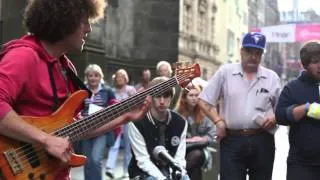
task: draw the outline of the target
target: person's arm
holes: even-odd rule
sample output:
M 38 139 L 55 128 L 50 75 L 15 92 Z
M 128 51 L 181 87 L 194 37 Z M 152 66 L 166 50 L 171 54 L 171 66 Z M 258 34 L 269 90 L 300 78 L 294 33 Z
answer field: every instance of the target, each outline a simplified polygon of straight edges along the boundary
M 270 114 L 264 118 L 264 123 L 263 121 L 262 128 L 263 128 L 267 130 L 271 129 L 275 127 L 277 122 L 275 117 L 276 105 L 278 104 L 279 98 L 281 91 L 281 82 L 279 77 L 275 72 L 271 72 L 274 73 L 274 76 L 270 76 L 273 78 L 270 92 L 271 94 L 271 103 L 273 111 L 273 112 L 274 113 Z
M 226 125 L 224 119 L 220 116 L 219 116 L 217 111 L 216 106 L 218 103 L 219 99 L 223 93 L 222 88 L 225 82 L 225 77 L 228 70 L 228 66 L 226 65 L 219 68 L 219 69 L 210 80 L 209 80 L 207 85 L 200 94 L 199 96 L 199 100 L 198 104 L 202 110 L 203 110 L 206 115 L 216 126 L 216 132 L 218 139 L 221 139 L 226 136 Z
M 65 162 L 70 158 L 70 154 L 69 149 L 70 145 L 69 141 L 65 138 L 56 137 L 51 135 L 47 134 L 39 129 L 29 124 L 25 121 L 13 110 L 12 105 L 16 103 L 18 97 L 22 92 L 24 85 L 29 81 L 32 76 L 33 71 L 32 70 L 36 64 L 35 53 L 29 48 L 21 47 L 23 48 L 17 48 L 6 53 L 2 58 L 0 64 L 0 134 L 16 140 L 22 141 L 35 144 L 40 144 L 52 155 Z
M 200 98 L 198 104 L 200 107 L 211 120 L 216 126 L 216 134 L 219 140 L 226 136 L 226 125 L 224 119 L 218 115 L 217 108 L 212 105 L 208 103 L 201 99 Z
M 180 142 L 175 155 L 174 158 L 178 164 L 182 166 L 185 170 L 186 166 L 186 162 L 185 158 L 186 152 L 186 137 L 188 125 L 188 123 L 185 123 L 185 126 L 183 131 L 180 137 Z
M 1 134 L 10 138 L 21 141 L 26 142 L 33 144 L 39 144 L 43 146 L 50 154 L 64 162 L 69 161 L 71 153 L 69 150 L 70 146 L 70 141 L 66 138 L 56 137 L 48 134 L 41 130 L 31 125 L 25 121 L 12 110 L 11 109 L 0 121 L 0 130 Z
M 295 123 L 298 122 L 305 117 L 306 113 L 306 104 L 299 105 L 294 102 L 292 93 L 291 92 L 290 85 L 286 85 L 288 86 L 285 86 L 280 95 L 278 103 L 276 107 L 276 114 L 275 112 L 276 119 L 278 124 L 283 125 L 290 125 Z
M 154 163 L 151 161 L 150 156 L 146 147 L 147 146 L 145 141 L 143 137 L 140 132 L 132 122 L 131 121 L 128 125 L 128 129 L 129 137 L 131 143 L 131 147 L 136 158 L 137 162 L 137 166 L 145 172 L 153 176 L 157 179 L 162 180 L 166 179 L 166 178 Z

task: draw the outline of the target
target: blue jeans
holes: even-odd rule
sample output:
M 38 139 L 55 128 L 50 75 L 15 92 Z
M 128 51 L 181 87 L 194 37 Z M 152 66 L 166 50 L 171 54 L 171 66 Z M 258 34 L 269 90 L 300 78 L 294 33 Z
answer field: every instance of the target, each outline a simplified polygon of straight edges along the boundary
M 131 150 L 129 137 L 128 132 L 128 126 L 127 124 L 123 126 L 123 133 L 120 134 L 120 135 L 118 135 L 114 144 L 110 149 L 108 155 L 108 156 L 105 167 L 109 169 L 114 169 L 116 166 L 119 150 L 121 142 L 121 136 L 123 134 L 124 152 L 124 159 L 123 164 L 124 172 L 127 172 L 128 166 L 132 156 L 131 154 Z
M 102 180 L 101 162 L 103 158 L 103 154 L 105 150 L 106 146 L 106 135 L 102 135 L 97 137 L 82 141 L 82 146 L 83 154 L 88 157 L 87 158 L 87 162 L 84 167 L 84 174 L 85 180 Z
M 250 180 L 272 180 L 272 174 L 273 166 L 275 151 L 275 147 L 274 136 L 266 132 L 255 135 L 245 136 L 235 136 L 229 135 L 222 139 L 220 143 L 220 170 L 221 180 L 246 180 L 246 175 L 248 174 Z

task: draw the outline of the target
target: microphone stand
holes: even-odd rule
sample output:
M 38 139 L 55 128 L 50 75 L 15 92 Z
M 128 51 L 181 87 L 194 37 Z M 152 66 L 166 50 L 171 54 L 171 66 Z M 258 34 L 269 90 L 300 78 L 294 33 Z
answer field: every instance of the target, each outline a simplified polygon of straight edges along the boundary
M 182 174 L 181 169 L 174 167 L 172 167 L 172 180 L 181 180 L 182 176 Z

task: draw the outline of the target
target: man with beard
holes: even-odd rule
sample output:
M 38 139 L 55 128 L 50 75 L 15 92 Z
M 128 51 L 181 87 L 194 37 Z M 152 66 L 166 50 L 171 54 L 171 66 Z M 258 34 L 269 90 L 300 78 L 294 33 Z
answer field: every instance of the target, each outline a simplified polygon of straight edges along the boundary
M 290 126 L 289 137 L 290 148 L 287 163 L 287 180 L 298 180 L 302 179 L 307 180 L 315 180 L 320 179 L 320 138 L 319 140 L 320 132 L 320 101 L 319 96 L 320 88 L 319 84 L 320 80 L 320 42 L 310 42 L 305 44 L 300 51 L 301 62 L 305 70 L 301 74 L 300 76 L 286 85 L 281 93 L 276 110 L 276 117 L 279 124 Z
M 207 86 L 200 94 L 200 99 L 199 104 L 209 118 L 216 124 L 217 130 L 217 137 L 220 142 L 220 170 L 221 180 L 241 180 L 245 179 L 247 174 L 250 176 L 250 180 L 271 180 L 273 167 L 275 148 L 274 136 L 272 131 L 276 124 L 274 109 L 280 93 L 280 79 L 275 72 L 260 65 L 261 60 L 265 45 L 266 40 L 265 36 L 259 33 L 248 33 L 243 37 L 242 46 L 240 51 L 241 57 L 241 63 L 233 64 L 227 64 L 221 67 L 209 81 Z M 218 112 L 216 107 L 219 103 L 220 111 Z

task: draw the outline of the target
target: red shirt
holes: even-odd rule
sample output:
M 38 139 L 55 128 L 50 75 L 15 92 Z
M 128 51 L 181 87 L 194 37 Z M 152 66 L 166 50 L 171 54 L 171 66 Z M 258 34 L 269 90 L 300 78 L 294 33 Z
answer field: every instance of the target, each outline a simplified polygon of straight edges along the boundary
M 0 120 L 12 109 L 16 111 L 19 115 L 40 116 L 47 116 L 53 112 L 54 101 L 52 88 L 47 64 L 48 62 L 53 63 L 53 72 L 57 90 L 57 95 L 61 103 L 66 100 L 70 92 L 74 92 L 75 89 L 71 81 L 67 81 L 62 73 L 57 59 L 49 55 L 34 36 L 28 35 L 18 40 L 11 41 L 5 45 L 0 62 Z M 66 56 L 61 56 L 60 61 L 64 67 L 68 66 L 74 69 L 74 67 L 71 62 Z M 64 170 L 63 174 L 59 174 L 59 179 L 68 179 L 68 170 Z

